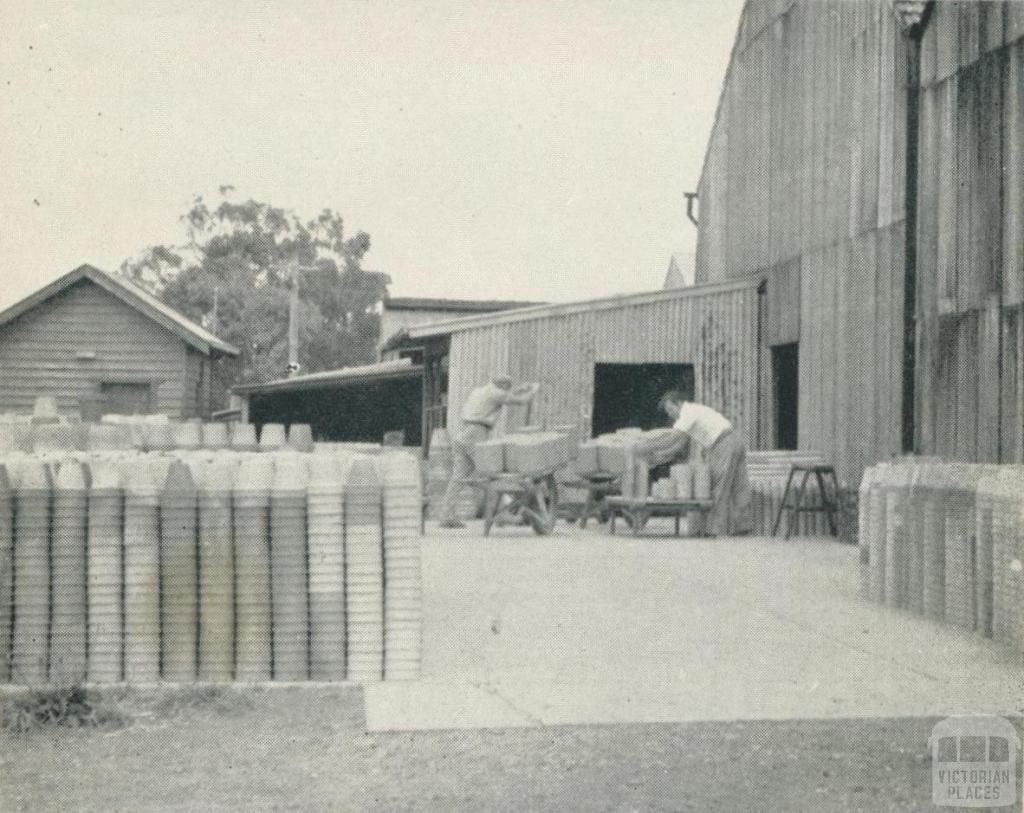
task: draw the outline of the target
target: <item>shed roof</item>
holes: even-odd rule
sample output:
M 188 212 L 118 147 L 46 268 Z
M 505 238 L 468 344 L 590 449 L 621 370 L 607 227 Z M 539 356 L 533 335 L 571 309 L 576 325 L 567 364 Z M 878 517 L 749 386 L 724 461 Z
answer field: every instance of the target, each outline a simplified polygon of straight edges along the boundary
M 436 321 L 406 328 L 408 338 L 413 339 L 444 335 L 466 330 L 500 324 L 563 316 L 586 311 L 608 310 L 670 300 L 719 294 L 759 287 L 764 280 L 759 274 L 739 280 L 623 295 L 566 303 L 556 303 L 498 312 Z
M 412 377 L 422 374 L 423 369 L 422 365 L 414 365 L 408 358 L 391 361 L 350 367 L 313 373 L 254 384 L 237 385 L 232 389 L 235 393 L 248 395 L 309 389 L 319 389 L 363 383 L 368 381 Z
M 89 280 L 126 304 L 177 335 L 188 344 L 208 355 L 218 354 L 238 356 L 239 350 L 198 325 L 139 287 L 123 278 L 115 276 L 87 264 L 75 269 L 0 312 L 0 325 L 7 324 L 78 282 L 82 280 Z
M 385 302 L 385 309 L 390 310 L 434 310 L 476 312 L 493 312 L 532 306 L 543 304 L 538 302 L 495 300 L 471 300 L 436 298 L 396 297 L 390 297 Z

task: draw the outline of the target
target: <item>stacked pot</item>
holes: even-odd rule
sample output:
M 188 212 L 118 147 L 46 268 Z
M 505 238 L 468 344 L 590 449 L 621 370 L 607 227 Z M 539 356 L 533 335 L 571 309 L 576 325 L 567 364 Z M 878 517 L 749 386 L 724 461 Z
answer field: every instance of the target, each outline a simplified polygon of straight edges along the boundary
M 87 495 L 85 473 L 81 464 L 75 460 L 65 460 L 58 465 L 54 484 L 51 535 L 51 602 L 49 676 L 51 684 L 62 686 L 74 685 L 84 679 L 86 671 L 86 557 Z
M 410 455 L 392 455 L 385 459 L 383 499 L 384 611 L 384 679 L 389 680 L 413 680 L 419 677 L 421 654 L 421 634 L 423 617 L 421 584 L 420 523 L 421 489 L 418 462 Z
M 12 637 L 14 568 L 13 549 L 14 534 L 13 521 L 13 510 L 14 494 L 6 467 L 0 464 L 0 683 L 5 683 L 11 680 L 11 664 L 10 660 Z
M 197 506 L 196 489 L 189 469 L 183 462 L 175 461 L 171 466 L 163 486 L 160 501 L 161 605 L 162 637 L 162 675 L 165 680 L 176 682 L 187 682 L 195 679 L 197 672 L 198 587 L 196 532 Z
M 384 601 L 382 531 L 381 525 L 382 491 L 377 469 L 369 459 L 363 458 L 355 461 L 350 469 L 345 490 L 346 537 L 345 542 L 345 583 L 347 638 L 347 675 L 349 680 L 364 682 L 378 681 L 383 678 L 384 655 Z
M 37 459 L 26 458 L 19 461 L 13 471 L 15 488 L 14 607 L 12 666 L 12 680 L 17 683 L 33 686 L 46 683 L 48 676 L 48 643 L 50 600 L 50 572 L 49 551 L 51 480 L 49 467 Z
M 115 461 L 92 464 L 89 493 L 87 545 L 88 650 L 87 677 L 90 682 L 101 683 L 119 682 L 122 678 L 123 630 L 122 584 L 123 506 L 124 495 L 122 471 Z
M 344 477 L 339 460 L 334 455 L 318 454 L 311 457 L 307 496 L 307 523 L 309 590 L 310 658 L 310 678 L 319 681 L 343 681 L 346 676 L 345 652 L 344 501 Z
M 269 528 L 270 493 L 274 473 L 273 460 L 268 456 L 254 455 L 243 460 L 237 469 L 233 493 L 233 516 L 235 536 L 236 600 L 236 679 L 243 681 L 268 681 L 272 676 L 270 547 Z
M 1024 467 L 1017 466 L 1004 468 L 990 485 L 992 512 L 991 522 L 993 547 L 993 636 L 1010 644 L 1018 651 L 1024 650 L 1024 496 Z
M 217 682 L 230 681 L 234 675 L 234 561 L 231 493 L 235 475 L 235 465 L 229 458 L 218 458 L 198 466 L 198 484 L 199 614 L 198 676 L 200 680 Z
M 308 634 L 306 512 L 308 470 L 305 458 L 299 455 L 275 455 L 275 472 L 270 494 L 273 656 L 273 678 L 284 681 L 299 681 L 308 679 Z
M 125 480 L 124 527 L 124 675 L 126 682 L 145 683 L 157 682 L 160 676 L 160 516 L 159 510 L 161 470 L 152 459 L 141 458 L 128 464 Z

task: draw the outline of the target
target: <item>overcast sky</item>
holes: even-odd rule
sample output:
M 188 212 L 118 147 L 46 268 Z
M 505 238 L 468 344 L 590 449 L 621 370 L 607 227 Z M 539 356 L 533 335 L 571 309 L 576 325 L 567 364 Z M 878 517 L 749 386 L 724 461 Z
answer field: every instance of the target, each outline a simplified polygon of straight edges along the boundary
M 182 240 L 180 217 L 196 192 L 214 196 L 220 184 L 233 184 L 240 194 L 311 215 L 328 206 L 344 216 L 348 231 L 367 230 L 373 242 L 365 266 L 391 274 L 393 295 L 564 300 L 657 288 L 673 252 L 693 252 L 696 231 L 686 219 L 684 192 L 695 189 L 742 2 L 738 0 L 667 0 L 495 2 L 163 2 L 0 0 L 0 306 L 86 261 L 110 270 L 148 245 Z

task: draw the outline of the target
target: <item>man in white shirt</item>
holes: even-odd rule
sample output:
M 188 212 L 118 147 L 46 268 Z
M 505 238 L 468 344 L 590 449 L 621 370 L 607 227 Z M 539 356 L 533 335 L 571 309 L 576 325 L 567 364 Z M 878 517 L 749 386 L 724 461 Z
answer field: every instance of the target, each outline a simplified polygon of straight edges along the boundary
M 539 388 L 539 384 L 524 384 L 513 389 L 511 376 L 498 374 L 488 383 L 474 389 L 468 397 L 463 407 L 459 426 L 452 434 L 453 471 L 443 498 L 439 526 L 443 528 L 460 528 L 465 527 L 458 517 L 456 511 L 456 502 L 463 480 L 469 477 L 475 469 L 472 457 L 472 451 L 475 444 L 487 439 L 497 420 L 503 407 L 508 404 L 527 404 L 534 398 Z
M 710 531 L 717 536 L 744 534 L 752 530 L 751 494 L 744 446 L 729 420 L 711 407 L 687 401 L 679 391 L 669 391 L 659 402 L 659 406 L 674 421 L 671 428 L 647 433 L 637 446 L 637 454 L 649 458 L 652 464 L 671 462 L 685 457 L 690 442 L 696 443 L 702 450 L 711 472 L 713 507 L 709 514 Z

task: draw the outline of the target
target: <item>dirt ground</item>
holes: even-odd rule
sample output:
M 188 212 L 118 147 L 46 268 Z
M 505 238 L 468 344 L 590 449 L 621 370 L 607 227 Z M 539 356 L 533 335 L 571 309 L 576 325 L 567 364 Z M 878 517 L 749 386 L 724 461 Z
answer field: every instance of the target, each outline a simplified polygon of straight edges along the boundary
M 565 726 L 525 729 L 366 734 L 359 689 L 311 687 L 199 693 L 198 697 L 127 702 L 131 718 L 125 725 L 95 729 L 40 729 L 23 736 L 0 731 L 0 809 L 7 811 L 82 810 L 701 810 L 923 810 L 930 809 L 930 762 L 926 743 L 933 719 L 869 719 Z

